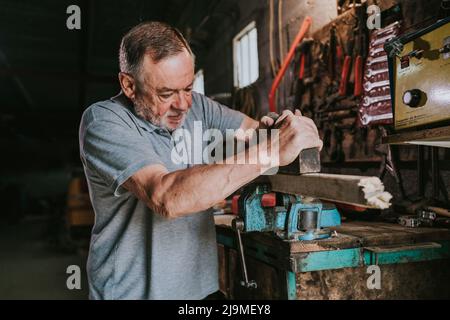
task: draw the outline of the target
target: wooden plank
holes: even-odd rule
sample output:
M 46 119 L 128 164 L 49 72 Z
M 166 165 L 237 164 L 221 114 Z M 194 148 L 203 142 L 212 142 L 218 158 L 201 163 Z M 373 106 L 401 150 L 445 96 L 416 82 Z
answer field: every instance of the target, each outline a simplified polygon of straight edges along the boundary
M 396 224 L 386 223 L 378 223 L 377 227 L 381 229 L 385 229 L 389 232 L 395 232 L 399 231 L 411 234 L 411 237 L 415 243 L 420 242 L 436 241 L 445 240 L 450 240 L 450 230 L 445 228 L 426 227 L 418 228 L 411 228 Z
M 394 134 L 386 137 L 382 138 L 382 143 L 387 144 L 403 144 L 405 143 L 414 144 L 433 145 L 445 147 L 450 147 L 450 126 L 445 126 L 431 129 L 427 129 L 418 131 L 412 131 Z
M 360 243 L 360 239 L 352 235 L 342 234 L 338 233 L 337 235 L 327 239 L 308 241 L 296 241 L 290 242 L 290 254 L 321 251 L 345 249 L 359 247 Z
M 334 228 L 337 232 L 353 236 L 359 238 L 362 246 L 384 245 L 397 244 L 414 243 L 426 241 L 450 240 L 450 232 L 448 229 L 436 228 L 409 228 L 395 224 L 379 222 L 369 222 L 355 221 L 353 222 L 347 222 L 338 227 Z
M 375 177 L 348 175 L 315 173 L 296 176 L 278 174 L 267 177 L 271 184 L 273 191 L 308 196 L 330 201 L 350 204 L 370 208 L 384 209 L 389 207 L 392 196 L 384 190 L 384 186 L 380 179 Z
M 360 246 L 379 245 L 383 245 L 403 243 L 409 243 L 414 241 L 414 235 L 403 231 L 394 231 L 384 230 L 371 225 L 360 226 L 349 224 L 344 224 L 341 226 L 336 228 L 338 232 L 351 235 L 360 239 Z
M 216 225 L 222 225 L 231 227 L 232 225 L 232 221 L 235 217 L 236 219 L 236 215 L 226 214 L 223 214 L 219 215 L 214 215 L 214 220 Z
M 258 243 L 269 248 L 271 252 L 276 252 L 278 256 L 288 256 L 292 254 L 301 253 L 354 248 L 365 246 L 399 244 L 436 241 L 443 240 L 450 240 L 450 230 L 442 228 L 409 228 L 399 225 L 390 223 L 376 222 L 353 221 L 351 222 L 344 222 L 341 226 L 330 228 L 336 231 L 337 235 L 327 239 L 311 241 L 286 241 L 281 239 L 270 233 L 264 232 L 243 233 L 243 239 L 244 243 Z M 232 238 L 235 237 L 234 231 L 229 227 L 217 225 L 217 232 Z
M 268 248 L 279 256 L 287 257 L 292 254 L 299 253 L 312 252 L 330 250 L 335 250 L 359 247 L 360 243 L 360 239 L 352 235 L 348 235 L 339 233 L 335 236 L 328 239 L 308 241 L 289 241 L 283 240 L 271 233 L 267 232 L 252 232 L 250 233 L 244 233 L 242 237 L 244 245 L 247 243 L 258 243 Z M 216 225 L 217 234 L 218 233 L 234 239 L 235 238 L 235 234 L 231 227 L 222 225 Z

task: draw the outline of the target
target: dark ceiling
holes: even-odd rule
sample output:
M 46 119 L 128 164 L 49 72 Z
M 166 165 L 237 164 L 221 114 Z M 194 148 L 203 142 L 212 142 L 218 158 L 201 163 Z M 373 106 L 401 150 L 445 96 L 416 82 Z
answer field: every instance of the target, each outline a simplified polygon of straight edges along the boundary
M 214 33 L 217 21 L 225 15 L 236 16 L 236 0 L 121 0 L 117 1 L 95 0 L 0 0 L 0 142 L 7 155 L 1 159 L 3 170 L 22 169 L 29 158 L 36 154 L 53 154 L 50 156 L 37 157 L 50 166 L 70 161 L 78 161 L 77 136 L 79 120 L 82 112 L 90 103 L 110 97 L 118 92 L 117 74 L 118 70 L 117 53 L 121 36 L 133 26 L 142 21 L 152 20 L 165 21 L 180 28 L 191 44 L 199 62 Z M 68 30 L 65 22 L 69 16 L 66 12 L 67 6 L 77 4 L 81 9 L 81 30 Z M 60 156 L 53 156 L 59 150 Z
M 3 110 L 15 109 L 25 107 L 29 110 L 36 108 L 55 109 L 72 109 L 80 107 L 78 82 L 85 82 L 97 84 L 101 87 L 115 82 L 115 74 L 117 70 L 117 50 L 120 38 L 130 27 L 144 20 L 157 20 L 176 23 L 182 9 L 182 4 L 189 1 L 170 0 L 162 1 L 107 1 L 103 0 L 91 1 L 56 0 L 34 1 L 0 0 L 0 44 L 1 98 L 0 103 Z M 67 30 L 66 25 L 67 14 L 65 9 L 72 4 L 78 4 L 81 9 L 81 30 Z M 93 94 L 87 91 L 87 101 Z

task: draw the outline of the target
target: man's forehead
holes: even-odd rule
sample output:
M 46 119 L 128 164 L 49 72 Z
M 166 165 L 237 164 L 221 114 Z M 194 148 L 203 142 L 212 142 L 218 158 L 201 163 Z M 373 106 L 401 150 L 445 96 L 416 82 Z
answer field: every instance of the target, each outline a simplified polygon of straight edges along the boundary
M 145 79 L 157 90 L 175 90 L 184 89 L 192 83 L 194 78 L 194 65 L 192 57 L 186 50 L 176 55 L 171 56 L 161 60 L 156 63 L 152 60 L 151 55 L 147 54 L 144 57 L 142 72 Z
M 155 62 L 152 58 L 150 54 L 145 54 L 143 62 L 143 72 L 150 72 L 156 75 L 169 77 L 174 75 L 178 76 L 193 72 L 194 72 L 194 62 L 192 57 L 186 50 L 175 55 L 170 56 L 159 61 Z

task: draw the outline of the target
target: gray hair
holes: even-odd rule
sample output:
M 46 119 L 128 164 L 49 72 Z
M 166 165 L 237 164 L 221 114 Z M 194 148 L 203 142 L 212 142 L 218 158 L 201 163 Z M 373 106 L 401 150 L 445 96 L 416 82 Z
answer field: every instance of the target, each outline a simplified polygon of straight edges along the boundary
M 165 23 L 159 22 L 145 22 L 136 26 L 123 36 L 120 46 L 119 53 L 120 72 L 128 73 L 137 78 L 140 72 L 141 65 L 145 54 L 150 54 L 152 60 L 156 63 L 163 59 L 177 54 L 186 49 L 194 58 L 194 56 L 188 43 L 181 33 L 175 28 Z

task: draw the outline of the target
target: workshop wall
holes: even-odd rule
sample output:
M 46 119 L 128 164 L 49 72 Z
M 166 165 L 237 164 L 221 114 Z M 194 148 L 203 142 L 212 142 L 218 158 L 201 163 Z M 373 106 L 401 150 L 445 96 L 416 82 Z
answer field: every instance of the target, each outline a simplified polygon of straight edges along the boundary
M 249 23 L 255 20 L 258 33 L 259 69 L 260 77 L 254 85 L 257 111 L 262 114 L 268 111 L 268 94 L 272 81 L 269 50 L 269 18 L 268 1 L 249 0 L 251 1 L 238 1 L 239 11 L 239 17 L 237 21 L 229 20 L 227 24 L 221 25 L 213 43 L 203 61 L 202 65 L 197 67 L 204 69 L 206 95 L 214 95 L 218 93 L 233 92 L 233 50 L 232 45 L 233 37 Z M 289 45 L 296 34 L 304 18 L 309 15 L 315 18 L 311 29 L 312 33 L 328 23 L 337 16 L 336 2 L 327 0 L 302 1 L 290 0 L 283 0 L 282 5 L 282 32 L 283 56 L 288 52 Z M 274 32 L 278 33 L 278 3 L 274 0 Z M 281 59 L 278 39 L 274 36 L 274 54 L 279 63 Z M 222 102 L 232 104 L 231 100 Z
M 232 43 L 233 37 L 249 23 L 255 20 L 258 31 L 258 42 L 260 73 L 260 77 L 254 85 L 258 90 L 258 94 L 260 99 L 258 107 L 264 112 L 268 109 L 268 94 L 272 80 L 270 68 L 269 45 L 269 1 L 248 0 L 250 1 L 237 1 L 238 16 L 233 19 L 224 19 L 213 36 L 213 40 L 206 53 L 197 68 L 204 70 L 206 95 L 213 96 L 219 93 L 231 93 L 233 89 L 233 52 Z M 282 0 L 282 42 L 284 47 L 283 54 L 286 54 L 292 40 L 298 31 L 304 17 L 309 16 L 313 17 L 313 23 L 309 34 L 313 34 L 337 17 L 338 10 L 336 1 L 322 0 L 299 1 L 295 0 Z M 389 8 L 398 3 L 402 4 L 403 14 L 406 18 L 404 24 L 406 28 L 419 28 L 424 26 L 440 9 L 441 0 L 421 0 L 417 1 L 397 0 L 370 0 L 368 4 L 378 4 L 382 10 Z M 278 1 L 274 1 L 274 30 L 276 34 L 274 42 L 275 57 L 280 61 L 278 34 Z
M 273 79 L 269 51 L 269 24 L 270 18 L 269 1 L 250 0 L 237 2 L 237 14 L 221 22 L 216 31 L 210 44 L 196 66 L 204 70 L 206 94 L 213 97 L 221 93 L 236 93 L 233 83 L 233 37 L 251 22 L 255 20 L 258 33 L 259 68 L 259 78 L 252 86 L 240 91 L 248 91 L 254 100 L 250 105 L 253 109 L 245 108 L 243 111 L 257 119 L 268 111 L 268 95 Z M 319 38 L 327 35 L 330 26 L 338 16 L 337 1 L 321 0 L 299 1 L 285 0 L 281 2 L 282 17 L 282 44 L 284 48 L 280 55 L 278 24 L 279 1 L 274 1 L 274 54 L 278 64 L 287 51 L 305 16 L 311 16 L 313 20 L 310 35 Z M 342 148 L 346 159 L 342 161 L 330 158 L 331 150 L 323 150 L 323 171 L 335 173 L 347 173 L 377 176 L 382 156 L 377 147 L 380 141 L 380 131 L 374 126 L 363 130 L 355 129 L 344 131 L 342 137 Z M 397 0 L 369 0 L 368 5 L 377 4 L 383 11 L 397 4 L 401 4 L 404 30 L 411 31 L 422 28 L 434 22 L 441 9 L 441 0 L 421 0 L 417 1 Z M 413 146 L 403 146 L 399 148 L 400 170 L 407 195 L 417 194 L 417 177 L 415 163 L 417 156 L 417 148 Z M 446 160 L 450 159 L 449 150 L 440 150 L 442 178 L 448 190 L 450 189 L 450 171 Z M 287 87 L 282 84 L 278 92 L 278 109 L 292 106 L 292 102 L 285 98 Z M 400 193 L 394 178 L 387 174 L 384 180 L 387 189 L 400 199 Z M 242 106 L 239 96 L 235 94 L 233 99 L 216 99 L 241 111 Z M 293 75 L 286 72 L 283 83 L 292 81 Z M 430 194 L 432 185 L 428 184 L 425 194 Z M 349 1 L 339 1 L 344 4 Z

